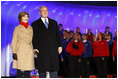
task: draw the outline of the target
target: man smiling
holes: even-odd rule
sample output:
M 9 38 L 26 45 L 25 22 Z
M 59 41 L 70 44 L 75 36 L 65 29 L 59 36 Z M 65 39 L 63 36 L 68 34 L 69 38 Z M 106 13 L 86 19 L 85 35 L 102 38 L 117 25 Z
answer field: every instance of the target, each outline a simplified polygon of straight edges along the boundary
M 49 18 L 48 17 L 48 8 L 46 6 L 42 6 L 39 8 L 39 12 L 41 16 L 42 17 L 32 23 L 33 31 L 33 47 L 35 50 L 35 51 L 39 52 L 37 56 L 37 66 L 39 73 L 39 77 L 41 78 L 45 78 L 46 76 L 46 72 L 49 72 L 50 73 L 50 77 L 53 78 L 59 77 L 58 76 L 58 72 L 57 71 L 59 70 L 59 66 L 58 55 L 59 54 L 62 52 L 62 44 L 59 31 L 58 25 L 56 21 Z

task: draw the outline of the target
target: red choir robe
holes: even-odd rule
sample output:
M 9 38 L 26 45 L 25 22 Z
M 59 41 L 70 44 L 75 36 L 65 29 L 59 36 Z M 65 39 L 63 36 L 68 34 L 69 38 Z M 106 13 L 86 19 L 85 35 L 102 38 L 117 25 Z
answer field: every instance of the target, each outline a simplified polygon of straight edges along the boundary
M 92 42 L 93 50 L 94 54 L 93 52 L 93 57 L 100 57 L 105 56 L 109 56 L 109 50 L 107 42 L 105 40 L 101 40 L 101 41 Z
M 117 56 L 117 42 L 118 41 L 114 40 L 113 45 L 113 51 L 112 56 Z
M 85 51 L 84 45 L 82 41 L 80 43 L 78 42 L 75 43 L 75 45 L 78 45 L 79 49 L 75 49 L 72 47 L 73 43 L 73 41 L 69 42 L 69 44 L 67 46 L 66 50 L 69 54 L 70 52 L 70 55 L 76 55 L 74 56 L 81 55 L 82 55 L 83 51 L 84 53 Z

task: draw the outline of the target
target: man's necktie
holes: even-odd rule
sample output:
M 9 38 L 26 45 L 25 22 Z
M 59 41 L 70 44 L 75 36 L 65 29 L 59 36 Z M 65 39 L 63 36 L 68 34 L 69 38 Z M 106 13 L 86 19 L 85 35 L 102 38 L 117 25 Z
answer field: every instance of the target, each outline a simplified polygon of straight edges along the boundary
M 45 23 L 47 30 L 48 28 L 48 23 L 45 18 Z

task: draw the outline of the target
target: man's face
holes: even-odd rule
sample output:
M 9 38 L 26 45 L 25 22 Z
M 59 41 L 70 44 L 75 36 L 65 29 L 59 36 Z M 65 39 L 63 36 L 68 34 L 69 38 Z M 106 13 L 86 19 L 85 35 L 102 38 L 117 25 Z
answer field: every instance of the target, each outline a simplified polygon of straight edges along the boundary
M 107 31 L 109 31 L 109 28 L 106 28 Z
M 78 28 L 76 28 L 76 32 L 80 32 L 80 29 Z
M 91 30 L 89 28 L 88 33 L 91 33 Z
M 107 37 L 107 33 L 105 33 L 104 36 L 105 40 Z
M 59 26 L 61 30 L 62 28 L 61 24 L 60 26 Z
M 70 32 L 70 36 L 74 36 L 74 33 L 72 32 Z
M 111 37 L 107 35 L 107 40 L 110 40 L 111 38 Z
M 67 36 L 67 32 L 65 31 L 63 31 L 63 34 L 66 38 Z
M 82 35 L 82 39 L 85 40 L 87 40 L 87 36 L 86 35 Z
M 68 32 L 67 34 L 67 38 L 70 38 L 70 34 Z
M 43 18 L 47 18 L 48 14 L 48 9 L 46 7 L 42 7 L 40 13 Z

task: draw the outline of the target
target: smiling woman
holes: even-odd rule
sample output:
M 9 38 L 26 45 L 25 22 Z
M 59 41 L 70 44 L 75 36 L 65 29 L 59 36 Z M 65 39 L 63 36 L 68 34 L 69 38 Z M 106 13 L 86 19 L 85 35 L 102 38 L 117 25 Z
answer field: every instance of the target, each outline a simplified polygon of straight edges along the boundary
M 26 12 L 20 12 L 18 17 L 20 24 L 16 27 L 15 28 L 14 33 L 13 31 L 13 36 L 11 45 L 11 49 L 13 54 L 13 68 L 17 69 L 17 76 L 18 78 L 22 78 L 23 77 L 22 75 L 22 71 L 24 71 L 24 76 L 25 78 L 29 78 L 30 76 L 30 71 L 34 69 L 34 57 L 33 52 L 32 39 L 33 33 L 31 25 L 30 27 L 28 22 L 29 16 L 30 15 Z

